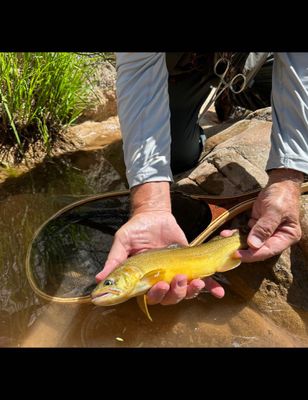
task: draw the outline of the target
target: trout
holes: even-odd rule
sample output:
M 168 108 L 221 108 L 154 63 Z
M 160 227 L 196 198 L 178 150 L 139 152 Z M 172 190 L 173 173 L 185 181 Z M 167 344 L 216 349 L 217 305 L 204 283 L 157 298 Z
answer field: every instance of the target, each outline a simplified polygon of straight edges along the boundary
M 193 247 L 188 246 L 149 250 L 130 257 L 126 261 L 121 264 L 102 281 L 96 287 L 91 294 L 92 301 L 95 305 L 102 306 L 106 306 L 118 304 L 126 301 L 133 297 L 137 297 L 138 304 L 152 322 L 152 320 L 148 310 L 146 300 L 146 292 L 155 284 L 160 281 L 165 281 L 169 284 L 176 274 L 186 274 L 188 281 L 198 278 L 203 278 L 208 277 L 217 272 L 224 272 L 235 268 L 240 265 L 241 261 L 235 254 L 236 250 L 247 247 L 246 240 L 247 237 L 240 235 L 239 231 L 235 231 L 231 237 L 224 237 L 218 236 L 206 243 Z

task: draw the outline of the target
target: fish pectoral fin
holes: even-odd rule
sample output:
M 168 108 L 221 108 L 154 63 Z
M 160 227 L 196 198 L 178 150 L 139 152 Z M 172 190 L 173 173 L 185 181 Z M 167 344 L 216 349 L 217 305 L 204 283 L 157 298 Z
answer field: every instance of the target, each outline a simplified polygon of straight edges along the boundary
M 147 303 L 146 298 L 146 294 L 136 297 L 138 305 L 140 308 L 148 318 L 152 323 L 153 321 L 151 317 L 149 312 Z
M 160 280 L 163 280 L 164 275 L 165 271 L 162 269 L 157 269 L 149 272 L 144 275 L 143 274 L 142 281 L 146 281 L 148 282 L 150 286 L 152 286 Z

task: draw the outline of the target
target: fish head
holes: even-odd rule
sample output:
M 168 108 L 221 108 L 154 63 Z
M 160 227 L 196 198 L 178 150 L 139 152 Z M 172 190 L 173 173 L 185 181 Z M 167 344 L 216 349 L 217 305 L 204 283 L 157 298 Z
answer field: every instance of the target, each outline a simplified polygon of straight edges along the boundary
M 91 294 L 91 300 L 95 305 L 104 306 L 112 305 L 124 302 L 130 298 L 139 280 L 139 270 L 132 266 L 123 266 L 115 270 L 110 274 L 102 281 L 98 284 Z

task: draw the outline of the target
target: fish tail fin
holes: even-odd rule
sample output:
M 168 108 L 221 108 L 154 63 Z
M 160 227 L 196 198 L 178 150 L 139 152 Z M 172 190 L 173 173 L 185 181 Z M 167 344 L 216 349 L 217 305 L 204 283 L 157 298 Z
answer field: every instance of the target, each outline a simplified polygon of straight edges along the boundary
M 146 298 L 146 294 L 142 295 L 137 297 L 137 301 L 138 305 L 140 308 L 152 323 L 153 321 L 149 312 L 147 303 Z
M 216 272 L 225 272 L 231 270 L 235 268 L 241 264 L 241 259 L 237 257 L 230 257 L 227 262 L 223 264 L 223 266 Z

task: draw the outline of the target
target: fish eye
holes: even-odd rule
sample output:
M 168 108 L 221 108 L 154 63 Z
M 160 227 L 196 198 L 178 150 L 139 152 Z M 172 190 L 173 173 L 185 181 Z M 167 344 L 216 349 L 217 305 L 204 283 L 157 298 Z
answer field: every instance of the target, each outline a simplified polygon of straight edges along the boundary
M 104 281 L 104 286 L 113 285 L 114 283 L 114 281 L 110 279 L 108 279 Z

